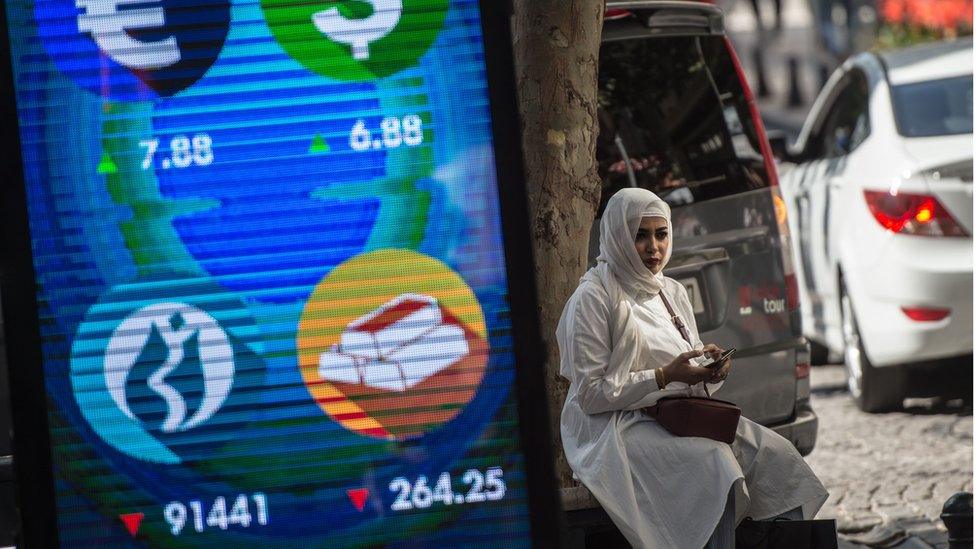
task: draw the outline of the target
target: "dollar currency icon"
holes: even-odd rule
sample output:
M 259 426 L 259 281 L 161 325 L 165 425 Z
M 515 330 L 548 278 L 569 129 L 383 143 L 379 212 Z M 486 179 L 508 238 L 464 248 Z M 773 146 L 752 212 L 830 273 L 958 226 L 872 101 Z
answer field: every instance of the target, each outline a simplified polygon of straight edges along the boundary
M 449 0 L 360 0 L 296 2 L 292 0 L 262 0 L 261 4 L 269 27 L 278 42 L 287 53 L 307 68 L 319 74 L 340 80 L 360 82 L 388 76 L 414 65 L 433 43 L 441 29 L 448 9 Z
M 372 0 L 368 2 L 372 7 L 372 14 L 360 19 L 348 18 L 342 14 L 338 7 L 334 7 L 324 10 L 313 15 L 313 21 L 317 29 L 334 41 L 349 44 L 354 59 L 361 60 L 369 58 L 369 44 L 389 34 L 398 23 L 402 12 L 402 4 L 400 0 Z
M 75 5 L 85 11 L 78 16 L 78 32 L 89 33 L 104 53 L 120 64 L 132 69 L 142 70 L 157 69 L 170 66 L 180 61 L 181 54 L 176 38 L 172 34 L 161 40 L 144 41 L 133 38 L 128 32 L 135 30 L 158 28 L 164 27 L 166 23 L 164 10 L 162 6 L 139 0 L 77 0 Z M 130 5 L 138 5 L 143 7 L 127 7 Z

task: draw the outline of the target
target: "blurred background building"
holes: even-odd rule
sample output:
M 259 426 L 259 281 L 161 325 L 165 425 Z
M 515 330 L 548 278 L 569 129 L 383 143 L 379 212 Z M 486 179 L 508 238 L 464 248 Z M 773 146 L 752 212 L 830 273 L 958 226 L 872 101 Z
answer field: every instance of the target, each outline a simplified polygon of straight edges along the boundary
M 972 35 L 973 23 L 973 0 L 717 0 L 716 4 L 726 12 L 726 27 L 740 56 L 768 128 L 795 136 L 819 91 L 831 72 L 849 56 L 867 50 L 881 50 Z

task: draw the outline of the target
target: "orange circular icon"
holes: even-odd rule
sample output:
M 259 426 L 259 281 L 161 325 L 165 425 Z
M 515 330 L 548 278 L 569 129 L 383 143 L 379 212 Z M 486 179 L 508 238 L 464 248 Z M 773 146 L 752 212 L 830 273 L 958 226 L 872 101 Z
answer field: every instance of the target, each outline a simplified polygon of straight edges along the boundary
M 475 294 L 455 271 L 434 258 L 409 250 L 391 249 L 363 253 L 339 265 L 315 287 L 305 306 L 298 327 L 296 344 L 302 376 L 312 396 L 327 414 L 348 429 L 372 437 L 395 440 L 419 436 L 454 418 L 474 396 L 484 375 L 489 349 L 483 313 Z

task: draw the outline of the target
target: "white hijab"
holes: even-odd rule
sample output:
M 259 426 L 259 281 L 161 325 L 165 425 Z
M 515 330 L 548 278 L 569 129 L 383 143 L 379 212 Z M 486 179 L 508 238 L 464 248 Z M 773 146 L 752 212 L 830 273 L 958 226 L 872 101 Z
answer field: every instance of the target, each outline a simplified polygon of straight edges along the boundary
M 601 278 L 605 288 L 610 288 L 616 285 L 625 293 L 635 298 L 642 294 L 652 298 L 660 292 L 664 284 L 663 270 L 671 257 L 672 249 L 671 239 L 663 259 L 661 269 L 657 274 L 653 274 L 642 262 L 635 247 L 635 237 L 643 217 L 663 217 L 667 222 L 668 234 L 673 238 L 670 206 L 652 192 L 641 188 L 624 188 L 613 195 L 608 202 L 601 221 L 600 253 L 597 259 L 598 264 L 590 271 Z

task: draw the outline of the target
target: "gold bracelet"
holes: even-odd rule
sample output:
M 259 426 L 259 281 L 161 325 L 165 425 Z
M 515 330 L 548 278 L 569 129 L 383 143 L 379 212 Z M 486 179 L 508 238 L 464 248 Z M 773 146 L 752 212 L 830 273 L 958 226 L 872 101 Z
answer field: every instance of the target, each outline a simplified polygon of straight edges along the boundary
M 666 381 L 664 372 L 662 367 L 655 369 L 655 378 L 660 390 L 666 388 Z

